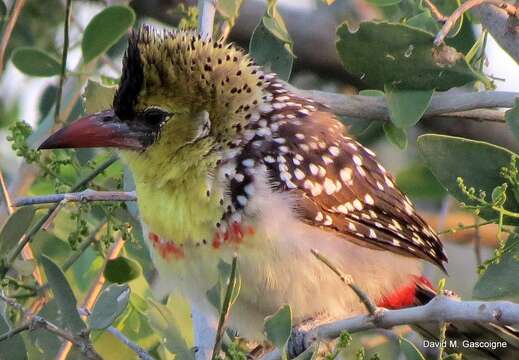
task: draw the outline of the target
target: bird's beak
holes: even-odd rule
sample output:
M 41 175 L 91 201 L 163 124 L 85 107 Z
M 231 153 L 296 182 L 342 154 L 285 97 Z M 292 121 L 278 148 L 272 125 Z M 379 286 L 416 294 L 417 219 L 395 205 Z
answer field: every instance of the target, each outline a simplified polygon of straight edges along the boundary
M 46 139 L 39 147 L 39 149 L 74 148 L 113 147 L 124 149 L 142 150 L 144 147 L 140 139 L 142 134 L 138 131 L 133 130 L 129 127 L 128 123 L 119 119 L 113 110 L 106 110 L 101 112 L 85 116 L 73 122 L 69 125 L 59 130 Z

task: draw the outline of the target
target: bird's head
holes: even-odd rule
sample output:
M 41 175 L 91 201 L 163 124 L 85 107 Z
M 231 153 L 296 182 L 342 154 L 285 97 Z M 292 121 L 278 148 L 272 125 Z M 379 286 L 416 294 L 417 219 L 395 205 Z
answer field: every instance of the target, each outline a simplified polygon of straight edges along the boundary
M 222 151 L 237 137 L 262 101 L 263 83 L 263 73 L 246 54 L 230 45 L 204 38 L 192 32 L 178 31 L 157 31 L 147 25 L 130 34 L 128 46 L 124 59 L 121 80 L 111 108 L 79 119 L 52 135 L 42 143 L 39 149 L 99 147 L 114 147 L 122 150 L 123 156 L 130 160 L 130 165 L 149 167 L 154 161 L 162 163 L 167 162 L 171 165 L 175 158 L 189 159 L 196 163 L 203 154 Z

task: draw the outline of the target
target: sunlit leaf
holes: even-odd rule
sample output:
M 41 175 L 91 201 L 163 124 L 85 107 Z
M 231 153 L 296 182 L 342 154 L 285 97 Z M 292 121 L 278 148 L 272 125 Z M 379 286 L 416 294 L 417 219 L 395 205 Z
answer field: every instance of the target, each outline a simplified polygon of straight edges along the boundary
M 224 17 L 228 19 L 233 19 L 238 17 L 240 8 L 243 2 L 243 0 L 219 0 L 216 4 L 217 9 L 220 14 Z
M 169 308 L 151 299 L 149 301 L 151 306 L 148 310 L 149 321 L 152 327 L 156 330 L 160 337 L 161 341 L 166 347 L 170 351 L 176 355 L 178 359 L 193 360 L 195 359 L 194 354 L 188 346 L 185 339 L 182 337 L 181 332 L 176 321 Z
M 338 38 L 337 49 L 347 71 L 359 77 L 370 87 L 381 89 L 387 84 L 403 89 L 426 90 L 434 89 L 439 90 L 446 90 L 453 87 L 463 85 L 475 80 L 487 81 L 482 75 L 475 72 L 466 62 L 463 55 L 451 47 L 444 45 L 435 48 L 433 41 L 433 35 L 425 31 L 402 24 L 382 22 L 363 22 L 355 33 L 351 33 L 346 24 L 341 25 L 337 32 Z
M 104 53 L 118 41 L 134 24 L 136 17 L 134 12 L 130 7 L 117 5 L 108 7 L 104 9 L 93 18 L 87 26 L 84 32 L 81 46 L 83 54 L 84 62 L 87 63 Z
M 277 348 L 284 352 L 287 343 L 290 337 L 292 329 L 292 317 L 291 310 L 289 305 L 284 305 L 274 314 L 265 318 L 265 322 L 264 325 L 266 338 Z
M 0 257 L 8 254 L 15 248 L 19 241 L 30 225 L 34 217 L 35 211 L 33 207 L 28 206 L 20 208 L 11 215 L 9 217 L 0 232 Z
M 135 279 L 140 276 L 142 272 L 142 268 L 139 263 L 129 258 L 122 256 L 116 257 L 118 258 L 108 260 L 105 267 L 104 275 L 108 281 L 119 284 L 128 282 Z
M 386 136 L 389 141 L 394 144 L 402 150 L 404 150 L 407 146 L 408 142 L 406 130 L 397 127 L 390 122 L 385 122 L 383 125 L 383 129 Z
M 18 70 L 28 75 L 36 77 L 47 77 L 61 74 L 61 68 L 60 61 L 52 55 L 40 49 L 29 47 L 21 47 L 23 48 L 18 48 L 13 52 L 11 60 Z
M 112 107 L 113 100 L 117 87 L 115 86 L 109 86 L 103 85 L 97 82 L 92 80 L 88 80 L 85 90 L 83 94 L 85 112 L 89 113 L 93 113 L 108 109 Z
M 476 191 L 483 190 L 487 195 L 486 201 L 490 201 L 490 195 L 495 188 L 506 182 L 501 173 L 502 168 L 509 168 L 513 157 L 517 155 L 506 149 L 489 143 L 444 135 L 428 134 L 419 137 L 417 141 L 419 150 L 427 166 L 442 185 L 457 199 L 469 205 L 478 204 L 467 198 L 458 185 L 457 178 L 461 177 L 467 187 L 474 187 Z M 515 212 L 519 212 L 519 204 L 513 194 L 513 186 L 508 186 L 507 193 L 507 198 L 504 208 Z M 488 209 L 483 209 L 480 214 L 482 218 L 489 220 L 498 219 L 498 212 Z M 505 216 L 504 222 L 512 224 L 513 220 Z
M 111 284 L 102 291 L 89 317 L 91 329 L 104 329 L 110 326 L 114 321 L 126 308 L 128 304 L 130 295 L 130 289 L 127 285 Z
M 78 334 L 86 329 L 85 323 L 83 321 L 80 317 L 78 312 L 76 299 L 68 282 L 65 276 L 57 264 L 53 260 L 43 254 L 40 259 L 46 274 L 49 284 L 62 315 L 66 327 L 70 329 L 73 333 Z

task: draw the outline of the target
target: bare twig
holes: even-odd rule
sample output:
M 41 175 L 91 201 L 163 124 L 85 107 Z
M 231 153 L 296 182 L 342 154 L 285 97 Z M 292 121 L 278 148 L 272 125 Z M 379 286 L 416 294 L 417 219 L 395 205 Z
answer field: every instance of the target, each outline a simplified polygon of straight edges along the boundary
M 68 202 L 80 202 L 103 201 L 135 201 L 137 200 L 135 191 L 128 192 L 112 191 L 98 191 L 87 189 L 80 192 L 56 194 L 21 198 L 16 200 L 14 204 L 15 207 L 42 204 L 46 204 Z
M 377 310 L 377 306 L 373 303 L 367 294 L 358 286 L 354 282 L 350 275 L 346 275 L 336 266 L 327 258 L 315 249 L 311 249 L 311 253 L 319 260 L 322 262 L 340 278 L 342 282 L 343 282 L 351 288 L 366 308 L 371 315 L 375 314 Z
M 504 10 L 509 16 L 514 17 L 519 17 L 519 13 L 517 7 L 504 1 L 498 0 L 470 0 L 465 2 L 459 7 L 450 15 L 442 28 L 436 36 L 434 42 L 435 46 L 439 46 L 447 35 L 456 22 L 464 13 L 473 8 L 479 6 L 483 4 L 488 4 L 499 8 Z
M 212 360 L 218 359 L 224 332 L 224 326 L 230 309 L 232 297 L 236 286 L 236 278 L 237 258 L 237 254 L 234 254 L 231 267 L 231 272 L 229 277 L 229 281 L 224 298 L 219 318 L 215 342 L 212 355 Z
M 334 112 L 340 115 L 349 116 L 360 119 L 384 121 L 390 121 L 389 112 L 384 97 L 379 97 L 356 95 L 351 96 L 314 90 L 304 90 L 298 89 L 289 84 L 285 83 L 285 86 L 297 95 L 310 98 L 326 105 Z M 452 92 L 441 93 L 433 95 L 429 108 L 425 111 L 424 118 L 435 117 L 433 116 L 443 115 L 447 116 L 451 113 L 457 113 L 470 110 L 493 108 L 510 108 L 514 106 L 515 100 L 519 96 L 518 92 L 481 91 L 483 92 L 468 92 L 464 93 Z M 496 119 L 495 114 L 492 114 L 492 120 Z M 484 120 L 481 116 L 478 120 Z M 472 113 L 469 115 L 473 116 L 476 114 Z
M 87 359 L 96 360 L 102 360 L 101 356 L 97 353 L 88 339 L 88 338 L 81 336 L 75 336 L 60 328 L 51 322 L 40 316 L 36 315 L 20 326 L 12 330 L 0 337 L 0 341 L 13 336 L 20 332 L 28 330 L 30 331 L 38 329 L 43 329 L 52 333 L 76 346 Z M 10 306 L 22 312 L 26 312 L 23 306 L 12 299 L 7 297 L 0 293 L 0 299 Z
M 12 203 L 6 184 L 5 180 L 3 176 L 3 173 L 0 168 L 0 189 L 2 193 L 4 201 L 5 201 L 6 207 L 7 212 L 9 215 L 13 213 L 14 209 L 13 208 Z
M 519 304 L 506 301 L 487 302 L 483 301 L 460 301 L 446 295 L 438 295 L 425 305 L 397 310 L 380 309 L 375 315 L 364 315 L 342 320 L 319 326 L 309 331 L 305 337 L 306 341 L 306 348 L 319 339 L 335 339 L 344 331 L 351 333 L 378 328 L 389 328 L 399 325 L 433 322 L 484 322 L 502 325 L 510 325 L 519 323 Z M 276 360 L 281 358 L 279 351 L 273 351 L 263 358 L 263 360 Z
M 62 54 L 61 65 L 61 70 L 59 83 L 56 100 L 54 119 L 55 123 L 60 121 L 60 112 L 62 95 L 64 83 L 66 75 L 66 70 L 68 53 L 69 41 L 69 30 L 70 20 L 71 0 L 66 0 L 65 14 L 64 25 L 64 37 Z
M 0 44 L 0 76 L 2 75 L 4 66 L 4 61 L 5 55 L 10 38 L 13 30 L 20 14 L 27 1 L 28 0 L 17 0 L 14 4 L 13 9 L 9 17 L 9 20 L 3 34 Z
M 425 2 L 426 6 L 430 9 L 431 13 L 436 19 L 439 22 L 444 24 L 447 19 L 447 18 L 436 6 L 431 0 L 425 0 Z
M 111 326 L 107 328 L 107 331 L 113 335 L 124 344 L 136 353 L 139 358 L 145 360 L 154 360 L 152 356 L 147 353 L 144 349 L 137 344 L 133 342 L 129 339 L 121 332 L 116 328 L 112 326 Z
M 104 267 L 99 273 L 96 279 L 90 288 L 82 303 L 81 308 L 84 312 L 81 316 L 84 321 L 92 309 L 106 281 L 106 280 L 103 274 Z M 122 237 L 119 237 L 112 246 L 110 250 L 107 255 L 107 260 L 113 259 L 117 257 L 124 246 L 124 241 Z M 57 360 L 65 360 L 72 347 L 72 343 L 69 341 L 65 341 L 62 345 L 58 353 L 55 358 Z

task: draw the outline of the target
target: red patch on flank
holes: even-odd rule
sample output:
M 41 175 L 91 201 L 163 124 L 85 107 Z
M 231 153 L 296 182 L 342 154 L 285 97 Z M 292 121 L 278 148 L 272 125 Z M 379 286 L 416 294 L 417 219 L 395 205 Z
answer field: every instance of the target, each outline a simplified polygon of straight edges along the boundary
M 212 244 L 213 248 L 218 249 L 224 243 L 230 243 L 238 245 L 242 243 L 245 236 L 252 236 L 256 233 L 254 229 L 251 225 L 243 226 L 238 222 L 231 223 L 226 231 L 222 233 L 217 231 L 213 237 Z
M 222 241 L 221 238 L 221 234 L 218 232 L 216 232 L 213 237 L 212 243 L 212 247 L 215 249 L 218 249 L 221 245 Z M 225 241 L 225 236 L 224 239 Z
M 182 248 L 174 243 L 170 241 L 162 242 L 160 238 L 157 234 L 150 232 L 148 237 L 151 242 L 153 246 L 161 257 L 167 261 L 171 261 L 174 257 L 177 260 L 184 258 L 184 252 Z
M 426 277 L 422 276 L 414 276 L 413 281 L 409 284 L 402 286 L 398 288 L 392 293 L 387 296 L 382 297 L 382 298 L 377 304 L 377 306 L 389 309 L 398 309 L 413 306 L 416 304 L 415 300 L 416 290 L 416 284 L 419 283 L 427 286 L 433 288 L 432 284 L 430 282 Z

